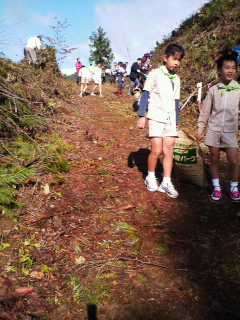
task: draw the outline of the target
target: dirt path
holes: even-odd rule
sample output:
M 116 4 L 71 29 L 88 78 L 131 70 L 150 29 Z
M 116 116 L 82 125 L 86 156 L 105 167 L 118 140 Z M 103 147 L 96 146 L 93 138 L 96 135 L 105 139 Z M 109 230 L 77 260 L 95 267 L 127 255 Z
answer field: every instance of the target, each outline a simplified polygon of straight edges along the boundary
M 147 161 L 150 145 L 145 131 L 136 129 L 136 114 L 132 109 L 133 97 L 125 96 L 118 99 L 114 93 L 115 87 L 108 84 L 103 87 L 104 98 L 97 97 L 71 98 L 71 104 L 63 107 L 68 111 L 60 116 L 57 131 L 67 143 L 74 147 L 66 154 L 72 166 L 69 172 L 65 174 L 43 176 L 34 186 L 25 189 L 20 193 L 29 205 L 22 210 L 17 230 L 10 230 L 6 235 L 5 241 L 11 242 L 11 247 L 2 251 L 2 268 L 9 262 L 13 265 L 17 265 L 17 270 L 10 270 L 6 275 L 12 282 L 12 286 L 33 286 L 34 292 L 25 295 L 7 299 L 1 314 L 13 315 L 11 319 L 75 319 L 87 319 L 87 307 L 90 319 L 96 319 L 93 315 L 96 306 L 97 319 L 101 320 L 199 319 L 239 319 L 240 309 L 237 300 L 240 286 L 239 267 L 239 221 L 240 211 L 239 204 L 232 204 L 226 196 L 220 205 L 212 204 L 209 200 L 208 191 L 195 186 L 175 181 L 180 194 L 179 199 L 172 199 L 162 193 L 149 193 L 142 182 L 147 169 Z M 16 253 L 19 248 L 24 248 L 23 256 L 31 255 L 33 262 L 30 274 L 23 276 L 22 266 Z M 45 195 L 42 189 L 47 183 L 50 187 L 50 193 Z M 5 224 L 3 228 L 7 230 L 7 222 L 2 218 Z M 30 242 L 26 250 L 25 240 Z M 34 246 L 37 242 L 41 247 Z

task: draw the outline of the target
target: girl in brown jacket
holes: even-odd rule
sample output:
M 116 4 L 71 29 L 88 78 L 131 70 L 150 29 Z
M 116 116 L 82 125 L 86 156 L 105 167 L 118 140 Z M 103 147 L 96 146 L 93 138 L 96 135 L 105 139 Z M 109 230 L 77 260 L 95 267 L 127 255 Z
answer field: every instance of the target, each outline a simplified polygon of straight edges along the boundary
M 213 189 L 211 199 L 216 202 L 222 198 L 222 192 L 219 180 L 219 174 L 220 152 L 222 150 L 226 152 L 227 157 L 230 168 L 230 198 L 234 201 L 240 201 L 240 193 L 238 187 L 239 168 L 238 159 L 238 141 L 237 137 L 238 127 L 238 117 L 240 97 L 240 85 L 234 80 L 237 70 L 237 58 L 238 54 L 232 50 L 227 50 L 217 61 L 217 68 L 220 78 L 219 84 L 211 87 L 204 102 L 198 121 L 198 141 L 202 138 L 204 129 L 208 122 L 205 143 L 209 147 L 210 155 L 210 169 L 212 177 Z

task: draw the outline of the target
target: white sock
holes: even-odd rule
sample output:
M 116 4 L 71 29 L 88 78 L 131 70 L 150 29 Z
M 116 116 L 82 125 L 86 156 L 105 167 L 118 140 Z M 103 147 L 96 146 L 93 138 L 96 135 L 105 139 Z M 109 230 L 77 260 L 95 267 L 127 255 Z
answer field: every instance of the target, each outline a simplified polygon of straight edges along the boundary
M 171 182 L 171 177 L 163 177 L 163 181 L 162 179 L 163 184 L 170 184 Z
M 148 171 L 148 177 L 151 178 L 155 178 L 155 171 L 151 172 L 152 171 Z
M 220 191 L 221 189 L 219 181 L 219 179 L 212 179 L 212 182 L 214 189 Z
M 233 191 L 234 187 L 237 192 L 238 182 L 237 180 L 237 182 L 230 181 L 230 191 Z

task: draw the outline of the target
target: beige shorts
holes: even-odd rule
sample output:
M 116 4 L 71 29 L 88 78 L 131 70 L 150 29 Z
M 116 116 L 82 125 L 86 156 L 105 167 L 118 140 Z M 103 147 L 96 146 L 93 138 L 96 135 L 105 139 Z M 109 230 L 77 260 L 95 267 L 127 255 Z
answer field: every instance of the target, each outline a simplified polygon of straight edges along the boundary
M 94 78 L 94 84 L 99 84 L 97 85 L 101 84 L 102 79 L 100 78 Z
M 206 137 L 204 143 L 205 145 L 214 147 L 223 148 L 238 148 L 238 142 L 237 138 L 236 133 L 232 132 L 223 132 L 223 129 L 221 132 L 217 132 L 209 130 L 207 130 L 206 135 Z
M 88 78 L 84 77 L 85 78 L 81 78 L 81 84 L 88 84 L 89 80 Z
M 178 137 L 178 134 L 176 129 L 176 125 L 169 122 L 164 123 L 155 121 L 156 120 L 149 119 L 148 125 L 149 127 L 149 137 L 158 137 L 162 138 L 167 137 Z

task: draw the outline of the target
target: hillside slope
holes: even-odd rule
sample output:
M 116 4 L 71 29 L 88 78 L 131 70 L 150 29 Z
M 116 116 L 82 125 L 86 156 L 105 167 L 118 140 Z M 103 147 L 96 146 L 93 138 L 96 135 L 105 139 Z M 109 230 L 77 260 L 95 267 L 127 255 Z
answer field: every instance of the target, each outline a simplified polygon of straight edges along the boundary
M 222 50 L 232 48 L 240 44 L 240 0 L 212 0 L 201 8 L 198 12 L 182 22 L 179 28 L 172 31 L 170 35 L 165 37 L 161 43 L 157 42 L 156 55 L 156 64 L 161 61 L 166 46 L 171 43 L 179 43 L 185 48 L 186 52 L 179 74 L 182 80 L 182 99 L 186 98 L 196 87 L 197 82 L 201 82 L 205 85 L 213 80 L 217 79 L 217 75 L 214 61 Z

